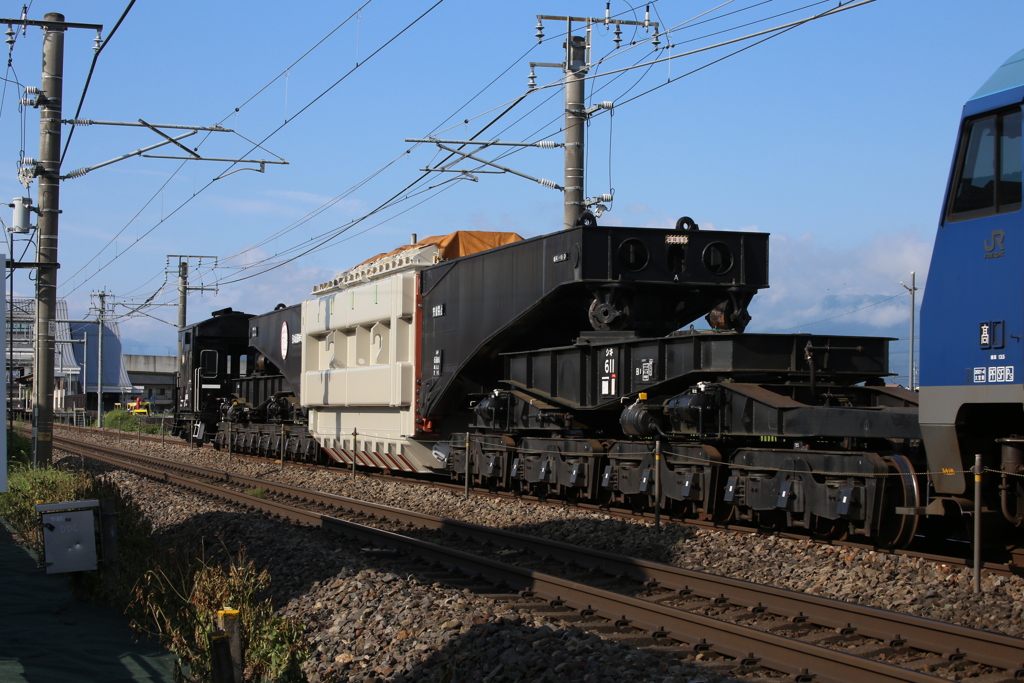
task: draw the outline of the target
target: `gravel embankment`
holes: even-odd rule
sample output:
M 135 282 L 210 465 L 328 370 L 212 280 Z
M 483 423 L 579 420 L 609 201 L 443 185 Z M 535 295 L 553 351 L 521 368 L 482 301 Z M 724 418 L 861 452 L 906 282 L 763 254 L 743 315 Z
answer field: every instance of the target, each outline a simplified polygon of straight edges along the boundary
M 170 499 L 158 485 L 120 471 L 109 474 L 130 490 L 162 529 L 188 523 L 247 547 L 249 555 L 269 568 L 282 613 L 306 622 L 316 654 L 307 666 L 311 681 L 352 680 L 455 680 L 716 681 L 715 672 L 596 637 L 566 624 L 539 624 L 526 612 L 516 613 L 487 599 L 449 589 L 391 568 L 379 555 L 348 547 L 318 530 L 292 527 L 251 515 L 242 515 L 199 497 L 183 493 Z M 659 535 L 648 522 L 623 521 L 601 514 L 478 497 L 467 500 L 448 491 L 375 481 L 343 471 L 286 467 L 229 456 L 214 450 L 144 444 L 140 451 L 471 522 L 495 526 L 684 567 L 1023 637 L 1024 580 L 986 574 L 981 596 L 973 595 L 970 570 L 956 569 L 911 558 L 775 538 L 669 526 Z

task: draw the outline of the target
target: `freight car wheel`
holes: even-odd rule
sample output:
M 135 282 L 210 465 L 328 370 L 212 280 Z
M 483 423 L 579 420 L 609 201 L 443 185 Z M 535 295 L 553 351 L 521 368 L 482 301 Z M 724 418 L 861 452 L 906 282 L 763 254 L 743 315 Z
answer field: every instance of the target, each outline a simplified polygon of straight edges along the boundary
M 920 506 L 920 492 L 915 470 L 909 460 L 900 454 L 884 458 L 890 471 L 882 487 L 881 519 L 877 540 L 883 547 L 904 548 L 910 545 L 916 534 L 919 522 L 919 516 L 913 515 L 897 514 L 896 508 L 916 508 Z

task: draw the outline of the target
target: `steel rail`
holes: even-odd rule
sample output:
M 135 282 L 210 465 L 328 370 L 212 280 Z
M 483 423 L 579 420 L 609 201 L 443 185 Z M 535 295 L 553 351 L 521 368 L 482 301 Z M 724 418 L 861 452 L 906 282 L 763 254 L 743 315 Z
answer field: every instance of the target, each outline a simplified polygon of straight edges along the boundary
M 690 644 L 694 650 L 709 650 L 753 664 L 758 663 L 768 668 L 818 680 L 843 683 L 863 677 L 882 683 L 893 682 L 927 683 L 944 680 L 938 677 L 784 637 L 593 587 L 551 575 L 503 563 L 417 539 L 320 514 L 271 500 L 259 498 L 130 461 L 126 463 L 114 454 L 82 453 L 82 455 L 130 469 L 162 481 L 175 484 L 301 523 L 320 526 L 357 540 L 411 554 L 425 560 L 539 597 L 553 605 L 564 606 L 607 619 L 619 626 L 627 626 L 648 631 L 655 635 Z M 95 449 L 96 445 L 88 444 L 84 448 Z
M 779 616 L 804 619 L 818 625 L 944 655 L 948 658 L 959 658 L 1008 670 L 1014 675 L 1024 674 L 1024 640 L 883 610 L 646 561 L 560 542 L 411 511 L 219 470 L 132 452 L 130 457 L 199 476 L 272 491 L 288 496 L 433 530 L 439 530 L 478 542 L 527 550 L 564 563 L 594 568 L 686 594 L 692 593 L 705 598 L 723 598 L 732 604 L 766 611 Z M 121 450 L 84 442 L 75 442 L 81 447 L 125 454 Z
M 827 540 L 814 538 L 804 534 L 777 530 L 769 533 L 774 537 L 817 544 L 877 552 L 881 554 L 910 557 L 960 568 L 973 568 L 973 561 L 964 556 L 946 555 L 916 550 L 885 548 L 862 542 L 835 539 Z M 464 491 L 464 485 L 440 481 L 387 474 L 372 470 L 364 470 L 362 475 L 377 480 L 448 490 Z M 1024 549 L 1010 549 L 1011 559 L 1007 562 L 986 561 L 980 566 L 983 570 L 1006 576 L 1024 575 Z M 671 518 L 673 523 L 697 528 L 747 534 L 764 533 L 756 528 L 743 525 L 682 518 Z M 594 503 L 578 502 L 571 505 L 579 510 L 609 515 L 630 520 L 640 519 L 653 520 L 652 511 L 629 512 L 614 508 L 606 508 Z M 472 488 L 476 495 L 495 498 L 501 500 L 516 498 L 540 505 L 553 506 L 564 505 L 565 501 L 549 501 L 542 498 L 505 491 L 493 491 L 482 488 Z M 268 461 L 265 457 L 233 452 L 232 456 L 258 461 Z M 299 461 L 287 461 L 289 466 L 316 468 L 323 466 Z M 123 434 L 127 438 L 135 438 L 131 432 L 121 433 L 104 429 L 99 431 L 103 435 Z M 97 429 L 88 427 L 67 427 L 72 430 L 97 433 Z M 141 435 L 141 441 L 161 441 L 160 437 Z M 185 446 L 187 442 L 174 438 L 171 444 Z

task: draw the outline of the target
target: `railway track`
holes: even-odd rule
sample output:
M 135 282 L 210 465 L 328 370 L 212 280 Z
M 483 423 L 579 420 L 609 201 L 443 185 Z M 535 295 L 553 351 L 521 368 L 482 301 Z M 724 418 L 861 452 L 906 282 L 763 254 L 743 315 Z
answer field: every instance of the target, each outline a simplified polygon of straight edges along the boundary
M 663 519 L 670 522 L 709 530 L 729 531 L 745 534 L 769 534 L 785 539 L 803 541 L 920 559 L 957 568 L 972 568 L 973 564 L 970 546 L 964 543 L 960 549 L 926 548 L 892 549 L 854 541 L 838 539 L 821 539 L 806 535 L 781 531 L 771 531 L 739 524 L 727 524 L 702 520 L 669 518 L 666 514 Z M 984 571 L 1007 576 L 1024 574 L 1024 548 L 1008 548 L 997 551 L 1003 556 L 998 560 L 983 561 L 982 567 Z M 464 490 L 464 484 L 403 476 L 359 469 L 359 475 L 378 480 L 459 492 Z M 124 443 L 161 442 L 182 445 L 187 443 L 174 438 L 167 439 L 163 437 L 78 427 L 68 427 L 70 431 L 113 437 Z M 471 494 L 499 499 L 521 499 L 537 505 L 559 507 L 569 504 L 562 500 L 542 498 L 532 495 L 474 487 Z M 651 520 L 654 516 L 650 510 L 634 511 L 626 509 L 602 507 L 596 504 L 573 502 L 572 506 L 579 509 L 628 520 L 642 519 Z M 232 456 L 267 463 L 267 458 L 233 452 Z M 289 466 L 315 468 L 320 466 L 306 463 L 286 461 Z
M 967 674 L 986 683 L 1024 676 L 1024 640 L 696 572 L 520 534 L 417 513 L 213 469 L 58 437 L 57 447 L 303 524 L 319 525 L 368 544 L 408 554 L 518 593 L 516 600 L 529 599 L 541 607 L 584 622 L 588 628 L 609 629 L 685 656 L 713 657 L 736 673 L 767 669 L 787 673 L 798 680 L 851 681 L 863 676 L 872 681 L 916 681 L 959 680 Z

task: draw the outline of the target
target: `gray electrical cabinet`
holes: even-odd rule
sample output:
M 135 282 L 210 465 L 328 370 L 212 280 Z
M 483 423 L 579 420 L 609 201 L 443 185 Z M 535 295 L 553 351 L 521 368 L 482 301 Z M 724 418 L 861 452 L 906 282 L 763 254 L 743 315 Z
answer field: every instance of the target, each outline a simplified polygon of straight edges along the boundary
M 40 515 L 40 519 L 44 544 L 44 564 L 47 574 L 64 573 L 97 569 L 98 560 L 96 538 L 96 514 L 101 506 L 99 500 L 87 500 L 36 505 L 36 510 Z

